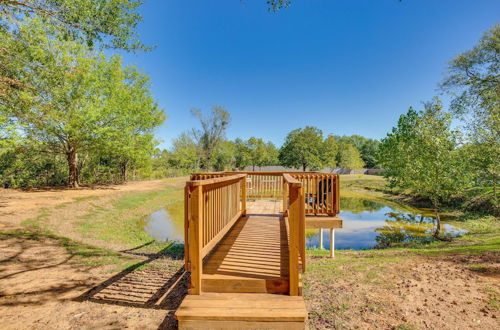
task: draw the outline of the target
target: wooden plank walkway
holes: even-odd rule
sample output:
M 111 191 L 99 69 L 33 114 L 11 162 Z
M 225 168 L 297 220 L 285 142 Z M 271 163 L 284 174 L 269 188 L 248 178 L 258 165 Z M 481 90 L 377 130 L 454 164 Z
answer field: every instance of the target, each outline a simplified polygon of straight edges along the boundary
M 286 222 L 282 215 L 282 201 L 278 200 L 247 201 L 247 215 L 240 218 L 203 262 L 202 295 L 188 295 L 175 314 L 182 329 L 304 329 L 307 313 L 303 296 L 289 296 L 289 273 L 288 232 Z
M 227 292 L 282 293 L 288 292 L 289 288 L 288 265 L 288 244 L 285 220 L 280 214 L 258 214 L 250 213 L 245 217 L 240 218 L 230 231 L 221 241 L 207 258 L 204 263 L 202 281 L 202 287 L 205 292 Z M 255 211 L 251 207 L 250 212 Z

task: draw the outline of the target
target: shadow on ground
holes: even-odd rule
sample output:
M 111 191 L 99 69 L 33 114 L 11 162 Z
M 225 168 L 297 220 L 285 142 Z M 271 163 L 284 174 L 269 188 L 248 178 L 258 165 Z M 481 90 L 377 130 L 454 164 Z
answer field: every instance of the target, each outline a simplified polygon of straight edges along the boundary
M 128 254 L 146 256 L 147 259 L 136 264 L 115 275 L 92 288 L 74 300 L 77 301 L 88 301 L 101 304 L 126 306 L 136 308 L 156 309 L 165 310 L 166 314 L 165 318 L 158 329 L 172 329 L 178 327 L 174 316 L 175 312 L 187 294 L 187 289 L 189 274 L 185 272 L 182 262 L 177 255 L 172 256 L 172 250 L 177 247 L 170 247 L 157 253 L 147 254 L 137 252 L 142 246 L 123 252 Z

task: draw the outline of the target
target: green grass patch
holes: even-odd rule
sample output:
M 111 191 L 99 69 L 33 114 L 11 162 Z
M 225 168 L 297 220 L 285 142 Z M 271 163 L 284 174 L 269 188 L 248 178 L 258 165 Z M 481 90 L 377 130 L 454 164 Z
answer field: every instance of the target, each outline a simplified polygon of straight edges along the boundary
M 165 189 L 152 191 L 128 193 L 119 197 L 115 200 L 106 208 L 91 203 L 87 213 L 79 217 L 82 220 L 77 223 L 79 231 L 88 237 L 95 238 L 100 240 L 121 243 L 130 247 L 139 246 L 151 241 L 152 238 L 144 231 L 144 218 L 160 208 L 179 201 L 183 199 L 183 192 L 181 187 L 166 187 Z

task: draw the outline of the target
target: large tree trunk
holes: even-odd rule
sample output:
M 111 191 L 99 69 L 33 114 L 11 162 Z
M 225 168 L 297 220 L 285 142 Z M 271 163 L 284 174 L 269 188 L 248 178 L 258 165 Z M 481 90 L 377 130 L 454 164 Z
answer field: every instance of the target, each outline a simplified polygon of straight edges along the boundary
M 303 163 L 302 168 L 303 166 L 303 172 L 305 172 L 307 167 L 307 164 Z
M 68 186 L 71 187 L 75 188 L 79 187 L 78 180 L 78 156 L 77 151 L 75 147 L 70 147 L 69 151 L 67 152 L 68 170 Z

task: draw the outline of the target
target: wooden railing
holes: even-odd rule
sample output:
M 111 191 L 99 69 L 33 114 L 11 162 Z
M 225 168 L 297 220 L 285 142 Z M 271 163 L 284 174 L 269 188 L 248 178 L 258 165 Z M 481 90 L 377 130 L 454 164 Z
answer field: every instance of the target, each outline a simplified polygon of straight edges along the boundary
M 300 273 L 305 271 L 305 265 L 306 261 L 305 256 L 305 213 L 304 190 L 300 181 L 294 178 L 289 174 L 283 174 L 284 185 L 283 190 L 285 194 L 283 198 L 286 204 L 285 208 L 288 220 L 289 238 L 289 278 L 290 290 L 289 292 L 291 296 L 301 295 L 299 284 L 300 282 Z
M 202 260 L 224 236 L 241 216 L 246 214 L 246 173 L 201 180 L 191 180 L 186 183 L 185 196 L 185 269 L 191 272 L 190 294 L 201 294 Z
M 334 216 L 338 214 L 340 210 L 339 191 L 339 178 L 338 174 L 332 173 L 308 172 L 213 172 L 209 173 L 199 173 L 191 175 L 191 180 L 200 180 L 221 177 L 238 174 L 247 174 L 246 185 L 248 199 L 261 199 L 266 198 L 281 199 L 285 195 L 283 189 L 283 174 L 287 174 L 301 182 L 304 190 L 305 209 L 305 213 L 309 215 L 323 215 Z

